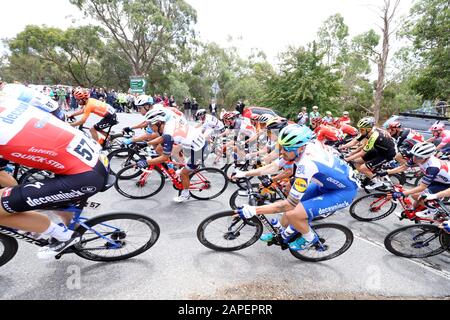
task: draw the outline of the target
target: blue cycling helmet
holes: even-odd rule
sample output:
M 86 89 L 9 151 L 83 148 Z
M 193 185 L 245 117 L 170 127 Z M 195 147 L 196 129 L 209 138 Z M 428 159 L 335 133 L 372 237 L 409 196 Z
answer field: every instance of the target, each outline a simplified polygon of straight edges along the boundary
M 315 136 L 313 131 L 307 127 L 295 124 L 289 125 L 282 130 L 279 135 L 278 142 L 281 146 L 288 150 L 295 150 L 305 145 L 309 142 L 314 139 Z

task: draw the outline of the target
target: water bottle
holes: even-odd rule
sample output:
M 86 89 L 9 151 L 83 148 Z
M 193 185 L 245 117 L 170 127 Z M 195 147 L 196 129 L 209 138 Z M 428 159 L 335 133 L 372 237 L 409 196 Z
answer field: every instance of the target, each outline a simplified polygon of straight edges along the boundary
M 271 220 L 271 224 L 278 233 L 280 233 L 284 231 L 282 226 L 280 222 L 277 218 L 275 218 Z
M 298 231 L 291 225 L 289 225 L 281 234 L 282 237 L 285 243 L 289 243 L 290 239 L 297 234 Z
M 170 162 L 171 163 L 167 163 L 168 171 L 169 175 L 173 177 L 177 176 L 176 175 L 175 169 L 174 168 L 174 164 Z
M 5 167 L 4 171 L 11 174 L 13 173 L 15 168 L 14 169 L 14 165 L 10 164 L 9 164 Z

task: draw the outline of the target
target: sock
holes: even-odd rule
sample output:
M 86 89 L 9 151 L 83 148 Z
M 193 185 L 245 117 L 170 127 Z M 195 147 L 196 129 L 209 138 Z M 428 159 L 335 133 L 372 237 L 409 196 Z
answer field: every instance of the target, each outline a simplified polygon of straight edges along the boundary
M 309 242 L 312 242 L 313 241 L 315 237 L 315 234 L 310 228 L 309 232 L 303 235 L 303 238 Z
M 181 196 L 186 197 L 190 196 L 190 194 L 189 190 L 182 190 L 181 195 Z
M 69 230 L 64 226 L 58 225 L 52 222 L 51 223 L 48 229 L 44 232 L 43 231 L 43 235 L 57 239 L 59 241 L 63 241 L 61 242 L 68 241 L 71 237 L 74 231 Z

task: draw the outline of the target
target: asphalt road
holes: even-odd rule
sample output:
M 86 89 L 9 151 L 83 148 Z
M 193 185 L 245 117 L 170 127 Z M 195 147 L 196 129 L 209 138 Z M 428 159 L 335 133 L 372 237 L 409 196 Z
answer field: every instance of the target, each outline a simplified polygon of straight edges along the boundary
M 154 219 L 161 227 L 161 235 L 155 246 L 141 256 L 119 263 L 97 263 L 86 261 L 74 255 L 67 255 L 58 261 L 42 262 L 35 255 L 37 248 L 21 241 L 17 256 L 9 263 L 1 268 L 0 279 L 0 299 L 153 299 L 157 300 L 186 299 L 294 299 L 303 297 L 342 298 L 423 297 L 450 297 L 450 255 L 446 253 L 426 260 L 415 260 L 395 257 L 383 247 L 383 239 L 390 231 L 409 223 L 399 221 L 394 215 L 375 223 L 362 223 L 354 220 L 345 209 L 326 221 L 335 221 L 350 227 L 356 236 L 352 247 L 343 255 L 333 260 L 320 263 L 307 263 L 296 259 L 287 252 L 260 242 L 242 251 L 233 253 L 217 253 L 206 248 L 196 239 L 196 231 L 199 223 L 215 212 L 227 210 L 229 198 L 236 187 L 231 186 L 219 199 L 206 202 L 192 200 L 183 204 L 176 204 L 171 199 L 177 195 L 171 185 L 166 184 L 165 189 L 154 198 L 145 200 L 129 200 L 118 194 L 114 188 L 105 193 L 96 195 L 92 200 L 103 204 L 101 208 L 85 215 L 90 217 L 101 213 L 125 211 L 141 213 Z M 120 128 L 140 121 L 139 115 L 120 115 Z

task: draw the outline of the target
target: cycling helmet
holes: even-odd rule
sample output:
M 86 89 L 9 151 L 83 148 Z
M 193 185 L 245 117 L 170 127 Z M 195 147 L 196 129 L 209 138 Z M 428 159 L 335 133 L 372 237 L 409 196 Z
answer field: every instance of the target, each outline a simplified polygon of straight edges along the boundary
M 73 94 L 74 98 L 77 100 L 85 100 L 89 98 L 89 92 L 85 91 L 81 89 L 76 89 Z
M 201 119 L 199 118 L 204 116 L 208 113 L 207 112 L 205 109 L 199 109 L 196 113 L 195 118 L 196 116 L 196 120 L 197 120 Z
M 227 112 L 223 115 L 223 119 L 224 121 L 228 121 L 236 119 L 239 115 L 239 113 L 234 111 L 232 112 Z
M 357 126 L 360 130 L 362 128 L 369 129 L 373 128 L 375 124 L 375 119 L 372 117 L 365 117 L 358 122 Z
M 145 95 L 140 95 L 142 96 L 137 97 L 135 101 L 135 105 L 138 107 L 144 106 L 147 105 L 153 105 L 154 103 L 153 97 Z
M 412 148 L 410 153 L 414 156 L 424 159 L 428 158 L 435 154 L 436 150 L 436 146 L 432 143 L 426 142 L 422 142 L 417 144 Z
M 395 129 L 399 128 L 398 129 L 402 128 L 402 124 L 398 121 L 394 121 L 390 123 L 388 127 L 388 129 Z
M 267 122 L 267 126 L 265 127 L 269 130 L 281 130 L 287 126 L 288 124 L 288 120 L 285 118 L 279 117 L 275 117 L 273 118 Z
M 309 142 L 314 138 L 314 134 L 312 130 L 305 126 L 293 124 L 294 125 L 289 125 L 282 130 L 279 135 L 278 139 L 278 143 L 283 147 L 287 149 L 297 149 L 305 145 Z
M 435 123 L 430 129 L 430 131 L 443 131 L 445 127 L 445 125 L 441 123 Z
M 152 110 L 147 113 L 145 117 L 146 122 L 147 122 L 150 124 L 155 124 L 159 122 L 166 122 L 166 113 L 162 110 L 156 109 L 158 110 Z
M 268 114 L 263 114 L 259 116 L 257 121 L 260 123 L 265 124 L 267 124 L 269 120 L 270 120 L 274 117 L 272 115 Z

